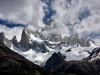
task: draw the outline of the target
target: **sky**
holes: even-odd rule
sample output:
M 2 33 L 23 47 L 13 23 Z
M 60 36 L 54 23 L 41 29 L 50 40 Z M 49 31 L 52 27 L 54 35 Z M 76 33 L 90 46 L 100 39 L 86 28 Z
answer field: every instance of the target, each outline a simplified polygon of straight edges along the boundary
M 58 29 L 55 29 L 56 32 L 60 31 L 58 32 L 61 34 L 63 34 L 70 35 L 74 33 L 78 33 L 81 36 L 87 36 L 94 39 L 99 46 L 100 44 L 100 4 L 100 0 L 0 0 L 0 33 L 1 31 L 5 32 L 6 38 L 7 36 L 10 40 L 14 35 L 16 35 L 18 40 L 20 40 L 21 31 L 22 31 L 25 26 L 27 26 L 34 30 L 38 29 L 42 27 L 45 27 L 45 22 L 49 20 L 49 19 L 53 19 L 55 24 L 58 26 Z

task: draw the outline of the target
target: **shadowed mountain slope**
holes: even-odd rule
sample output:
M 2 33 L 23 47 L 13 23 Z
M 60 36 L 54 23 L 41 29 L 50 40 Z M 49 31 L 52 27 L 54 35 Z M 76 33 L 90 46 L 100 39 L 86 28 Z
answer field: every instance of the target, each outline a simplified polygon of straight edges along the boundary
M 57 75 L 59 74 L 52 73 L 45 70 L 39 67 L 28 60 L 26 59 L 22 56 L 18 54 L 11 50 L 3 44 L 1 42 L 0 44 L 0 75 Z

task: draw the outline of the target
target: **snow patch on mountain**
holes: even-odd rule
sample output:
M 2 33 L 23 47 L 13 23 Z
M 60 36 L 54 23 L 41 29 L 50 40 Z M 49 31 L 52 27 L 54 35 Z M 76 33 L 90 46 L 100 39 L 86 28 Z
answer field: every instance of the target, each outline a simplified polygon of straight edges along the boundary
M 81 60 L 86 57 L 89 56 L 92 51 L 95 47 L 84 47 L 78 46 L 80 47 L 74 47 L 70 46 L 69 48 L 63 47 L 63 49 L 59 51 L 64 55 L 66 55 L 66 60 L 65 58 L 66 61 L 77 60 Z
M 36 52 L 35 50 L 31 49 L 27 51 L 17 50 L 19 49 L 14 47 L 14 48 L 11 49 L 13 50 L 26 58 L 31 61 L 38 65 L 43 66 L 44 66 L 46 62 L 52 55 L 52 54 L 56 52 L 56 53 L 60 52 L 62 54 L 66 56 L 66 57 L 65 61 L 78 60 L 82 60 L 84 58 L 89 56 L 92 51 L 96 46 L 92 45 L 94 46 L 88 47 L 84 47 L 75 45 L 73 46 L 66 46 L 68 47 L 61 45 L 62 47 L 63 48 L 59 50 L 58 48 L 58 50 L 54 48 L 54 49 L 51 48 L 47 46 L 46 47 L 49 51 L 44 53 L 40 52 Z M 49 40 L 50 44 L 55 44 L 55 42 L 50 42 Z M 41 41 L 40 42 L 41 44 Z

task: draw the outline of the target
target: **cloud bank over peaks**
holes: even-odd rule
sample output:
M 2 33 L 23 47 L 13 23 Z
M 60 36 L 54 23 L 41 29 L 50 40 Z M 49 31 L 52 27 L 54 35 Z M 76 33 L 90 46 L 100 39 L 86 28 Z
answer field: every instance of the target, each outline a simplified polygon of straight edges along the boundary
M 100 31 L 100 10 L 99 12 L 100 8 L 100 0 L 52 0 L 51 5 L 53 11 L 55 11 L 55 15 L 52 15 L 52 19 L 53 18 L 55 22 L 59 27 L 64 27 L 66 29 L 62 29 L 62 28 L 61 29 L 63 33 L 67 32 L 66 33 L 70 35 L 70 34 L 77 33 L 81 36 L 88 36 L 92 38 L 96 37 L 95 38 L 96 40 L 100 39 L 99 37 Z M 44 0 L 48 2 L 51 0 Z M 64 32 L 64 30 L 65 30 L 67 31 Z M 97 35 L 99 36 L 94 36 Z
M 8 26 L 0 25 L 0 32 L 4 32 L 5 33 L 5 37 L 9 39 L 10 41 L 15 35 L 17 39 L 19 41 L 20 41 L 23 28 L 24 27 L 18 27 L 10 28 L 6 27 Z
M 44 12 L 48 10 L 46 10 L 47 6 L 46 4 L 39 0 L 0 0 L 0 19 L 7 20 L 10 22 L 11 20 L 11 23 L 15 23 L 11 25 L 18 24 L 22 24 L 34 30 L 45 26 L 42 20 L 43 20 L 43 18 L 45 14 Z M 4 26 L 4 24 L 2 25 L 0 25 L 0 32 L 2 32 L 2 30 L 5 34 L 5 35 L 8 39 L 12 39 L 14 35 L 16 35 L 18 40 L 19 41 L 21 37 L 21 32 L 22 34 L 23 27 L 19 27 L 9 28 L 9 26 L 7 25 Z M 44 9 L 45 7 L 45 11 Z

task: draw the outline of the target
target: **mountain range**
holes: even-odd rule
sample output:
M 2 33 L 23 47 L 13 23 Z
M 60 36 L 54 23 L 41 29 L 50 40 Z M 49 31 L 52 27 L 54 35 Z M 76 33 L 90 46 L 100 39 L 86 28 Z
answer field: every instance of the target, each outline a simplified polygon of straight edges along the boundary
M 70 36 L 67 37 L 66 34 L 63 38 L 62 35 L 56 34 L 47 33 L 49 34 L 43 34 L 41 30 L 41 32 L 37 31 L 33 32 L 34 31 L 30 31 L 26 28 L 27 29 L 23 29 L 21 39 L 19 43 L 17 40 L 15 35 L 12 40 L 7 39 L 2 31 L 2 33 L 0 33 L 0 38 L 1 42 L 5 44 L 8 47 L 24 56 L 39 65 L 43 65 L 43 63 L 45 63 L 53 53 L 58 52 L 62 52 L 60 53 L 66 56 L 66 61 L 73 60 L 81 60 L 90 54 L 95 47 L 97 47 L 94 41 L 91 39 L 87 37 L 79 37 L 78 34 L 74 34 Z M 37 58 L 41 57 L 40 58 L 40 59 Z M 45 59 L 43 58 L 46 57 Z
M 39 32 L 38 30 L 36 31 L 31 31 L 26 28 L 24 28 L 22 32 L 21 39 L 19 43 L 17 40 L 15 35 L 12 40 L 10 40 L 6 38 L 4 33 L 2 31 L 0 34 L 0 42 L 7 46 L 9 48 L 13 51 L 18 53 L 18 54 L 22 55 L 23 58 L 20 60 L 24 59 L 27 60 L 27 59 L 36 64 L 45 69 L 49 71 L 57 72 L 61 72 L 58 74 L 66 74 L 70 75 L 72 74 L 81 75 L 79 74 L 88 75 L 98 75 L 100 74 L 99 71 L 100 59 L 99 61 L 100 55 L 100 49 L 91 38 L 87 37 L 79 37 L 77 33 L 70 36 L 66 36 L 66 34 L 63 38 L 62 35 L 56 34 L 47 33 L 49 34 L 44 34 L 41 32 L 46 30 L 44 29 Z M 13 55 L 13 53 L 9 55 L 11 55 L 15 57 L 17 56 L 15 55 Z M 5 56 L 5 53 L 4 54 L 1 50 L 1 54 L 2 52 Z M 5 52 L 8 53 L 9 54 L 9 51 Z M 48 27 L 47 27 L 47 28 L 51 29 Z M 5 46 L 4 47 L 5 49 Z M 88 70 L 85 70 L 86 69 Z

